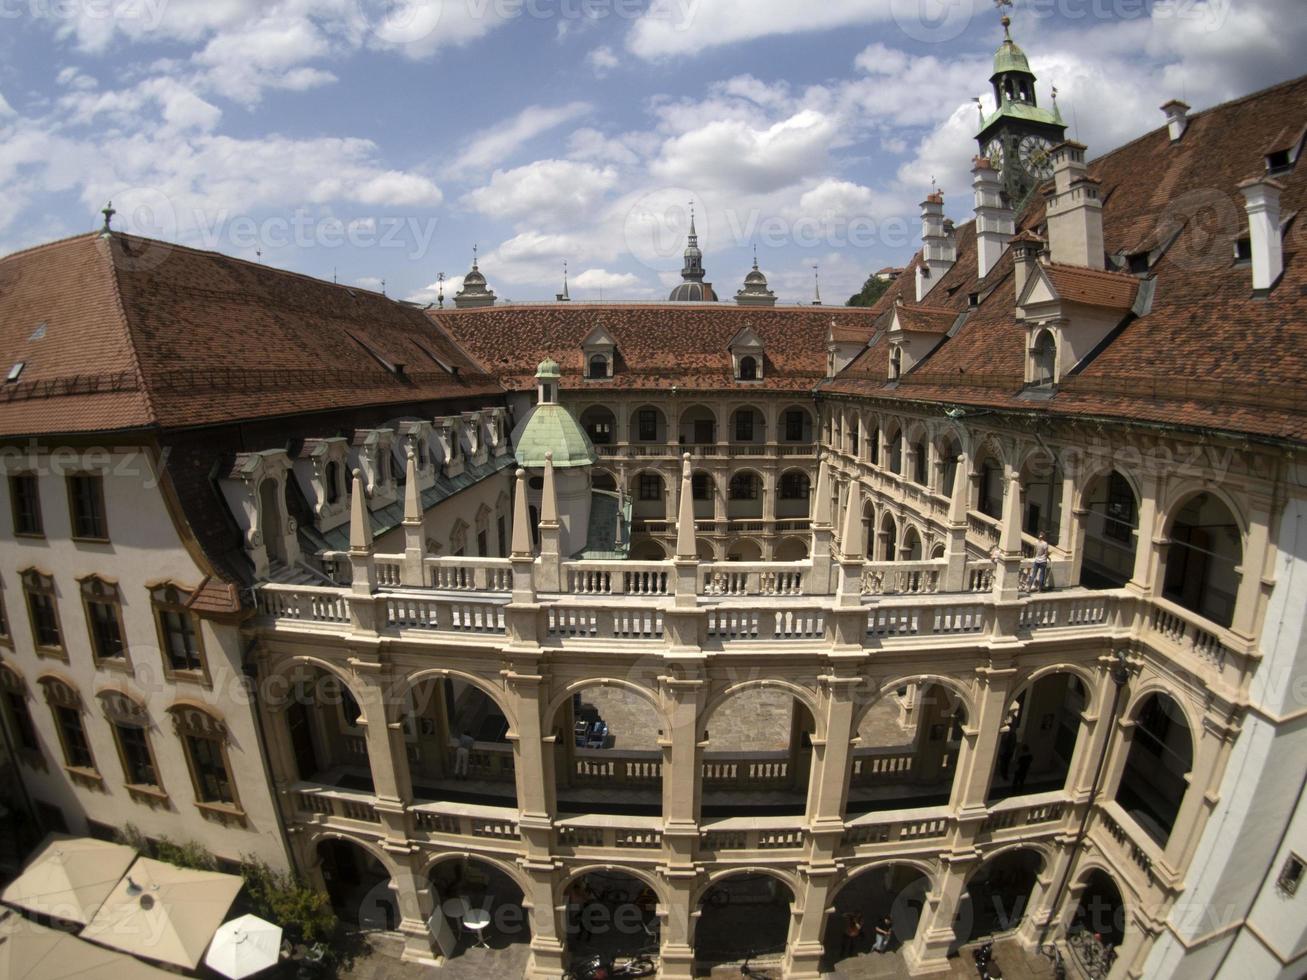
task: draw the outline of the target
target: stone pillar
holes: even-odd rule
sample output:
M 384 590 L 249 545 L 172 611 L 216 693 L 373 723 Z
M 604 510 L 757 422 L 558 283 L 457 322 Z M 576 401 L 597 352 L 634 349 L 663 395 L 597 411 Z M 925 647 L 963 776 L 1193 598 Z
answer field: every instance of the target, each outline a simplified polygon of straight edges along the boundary
M 663 938 L 659 974 L 663 980 L 690 980 L 693 976 L 693 928 L 695 924 L 693 898 L 698 885 L 698 873 L 692 869 L 669 870 L 663 872 L 668 894 L 665 922 L 666 934 Z
M 663 753 L 662 779 L 664 828 L 663 833 L 663 875 L 668 884 L 669 900 L 661 961 L 661 976 L 667 980 L 689 980 L 693 974 L 693 944 L 692 897 L 700 873 L 695 863 L 699 838 L 698 817 L 702 785 L 700 774 L 705 743 L 700 741 L 699 721 L 707 688 L 700 676 L 703 660 L 683 662 L 676 675 L 660 676 L 661 698 L 670 728 L 659 740 Z
M 1157 478 L 1149 473 L 1141 478 L 1141 497 L 1138 513 L 1138 528 L 1136 533 L 1134 570 L 1127 587 L 1143 594 L 1149 594 L 1154 580 L 1153 568 L 1161 566 L 1156 554 L 1162 546 L 1161 530 L 1158 526 L 1158 497 L 1162 489 Z
M 969 877 L 979 863 L 979 855 L 970 848 L 959 852 L 947 851 L 940 855 L 941 871 L 925 898 L 916 934 L 903 950 L 905 963 L 912 975 L 950 972 L 951 966 L 948 955 L 956 940 L 954 922 Z
M 825 595 L 829 593 L 832 572 L 831 561 L 831 550 L 833 531 L 829 464 L 825 455 L 820 459 L 815 501 L 812 510 L 812 543 L 811 552 L 812 568 L 805 592 L 811 595 Z
M 398 868 L 392 876 L 392 883 L 396 896 L 400 920 L 397 930 L 404 936 L 405 944 L 401 957 L 402 961 L 426 965 L 437 965 L 440 951 L 434 944 L 427 922 L 434 910 L 430 890 L 425 879 L 413 868 L 422 862 L 422 855 L 411 853 L 407 843 L 386 843 L 386 850 L 391 853 Z
M 531 950 L 523 980 L 555 980 L 563 974 L 566 957 L 566 946 L 560 920 L 559 903 L 556 897 L 559 874 L 552 860 L 547 857 L 529 856 L 520 862 L 530 880 L 530 885 L 524 900 L 529 907 L 532 936 L 530 946 Z
M 391 683 L 387 667 L 374 659 L 355 657 L 350 662 L 358 681 L 357 698 L 363 713 L 359 723 L 364 726 L 377 810 L 385 827 L 387 842 L 405 846 L 409 835 L 405 807 L 414 799 L 397 689 Z
M 945 548 L 946 567 L 941 591 L 954 593 L 965 591 L 968 587 L 966 566 L 968 557 L 967 540 L 970 485 L 970 463 L 967 454 L 958 455 L 948 515 Z
M 546 452 L 539 526 L 540 538 L 540 555 L 538 567 L 540 578 L 539 588 L 546 592 L 558 592 L 561 588 L 561 562 L 563 557 L 560 553 L 561 533 L 556 484 L 551 452 Z
M 1248 532 L 1244 539 L 1240 567 L 1240 578 L 1230 630 L 1251 642 L 1258 634 L 1258 626 L 1271 589 L 1266 580 L 1273 580 L 1273 570 L 1268 568 L 1271 550 L 1270 535 L 1271 512 L 1266 502 L 1254 499 L 1251 503 L 1248 516 L 1249 522 Z
M 826 923 L 826 913 L 841 873 L 839 866 L 831 862 L 820 866 L 809 865 L 800 867 L 802 882 L 793 907 L 789 940 L 783 965 L 783 975 L 789 980 L 820 980 L 824 975 L 820 964 L 824 954 L 824 935 Z M 866 928 L 872 929 L 870 916 Z
M 986 805 L 990 784 L 997 760 L 997 752 L 1001 730 L 1012 695 L 1011 682 L 1016 670 L 1010 667 L 993 665 L 977 668 L 974 689 L 975 695 L 975 717 L 969 717 L 963 731 L 963 743 L 959 755 L 949 807 L 963 819 L 983 820 L 987 812 Z
M 1200 731 L 1190 733 L 1194 743 L 1193 765 L 1187 779 L 1187 788 L 1164 852 L 1164 863 L 1177 872 L 1188 866 L 1199 845 L 1207 821 L 1219 801 L 1219 780 L 1240 730 L 1239 726 L 1218 715 L 1220 708 L 1218 704 L 1204 713 Z
M 407 457 L 403 528 L 405 544 L 405 555 L 401 570 L 401 583 L 410 587 L 422 587 L 426 585 L 425 561 L 426 555 L 426 537 L 423 519 L 415 448 L 410 444 Z
M 1026 949 L 1036 949 L 1050 922 L 1057 918 L 1057 911 L 1051 904 L 1058 899 L 1056 892 L 1069 871 L 1076 856 L 1075 835 L 1069 834 L 1054 840 L 1053 859 L 1040 869 L 1030 895 L 1025 914 L 1017 930 L 1017 938 Z M 1075 908 L 1063 895 L 1063 904 Z
M 1022 560 L 1022 539 L 1021 535 L 1022 495 L 1019 474 L 1015 471 L 1009 471 L 1007 492 L 1005 496 L 999 546 L 1000 558 L 994 577 L 994 597 L 1001 602 L 1012 602 L 1018 598 Z

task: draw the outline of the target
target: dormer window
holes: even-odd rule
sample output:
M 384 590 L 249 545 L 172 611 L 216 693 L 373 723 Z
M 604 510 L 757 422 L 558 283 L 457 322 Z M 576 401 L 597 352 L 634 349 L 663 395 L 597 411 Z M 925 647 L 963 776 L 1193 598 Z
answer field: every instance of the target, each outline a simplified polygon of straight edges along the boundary
M 616 347 L 615 338 L 601 325 L 597 325 L 582 341 L 583 362 L 585 366 L 584 376 L 586 380 L 605 380 L 613 377 Z
M 762 340 L 750 326 L 746 325 L 729 342 L 728 347 L 732 360 L 733 376 L 736 381 L 744 383 L 762 381 L 764 374 L 764 353 Z
M 739 380 L 744 381 L 753 381 L 758 379 L 758 366 L 756 358 L 752 356 L 744 356 L 739 361 Z
M 608 357 L 602 354 L 595 354 L 590 356 L 587 365 L 587 380 L 594 380 L 606 379 L 611 376 L 610 369 L 610 363 Z
M 1056 342 L 1050 330 L 1044 329 L 1039 332 L 1030 353 L 1032 364 L 1032 383 L 1036 385 L 1050 385 L 1056 381 Z
M 1293 166 L 1292 152 L 1290 148 L 1285 148 L 1266 154 L 1265 160 L 1268 174 L 1273 175 L 1289 171 Z
M 326 500 L 329 505 L 334 505 L 340 500 L 341 492 L 342 466 L 334 460 L 327 463 L 325 470 L 325 485 Z
M 903 356 L 903 352 L 901 346 L 895 346 L 892 351 L 890 358 L 889 371 L 889 376 L 890 380 L 899 380 L 902 374 Z
M 1234 245 L 1234 257 L 1236 262 L 1242 262 L 1246 263 L 1252 261 L 1252 246 L 1250 237 L 1244 237 L 1235 240 Z

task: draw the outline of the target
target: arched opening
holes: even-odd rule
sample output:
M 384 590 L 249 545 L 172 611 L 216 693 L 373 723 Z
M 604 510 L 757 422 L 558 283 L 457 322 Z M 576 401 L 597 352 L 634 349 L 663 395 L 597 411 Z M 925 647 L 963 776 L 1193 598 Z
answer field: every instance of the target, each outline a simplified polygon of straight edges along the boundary
M 728 487 L 727 516 L 732 520 L 761 518 L 763 511 L 763 482 L 761 476 L 756 472 L 745 470 L 732 475 Z
M 1030 456 L 1022 467 L 1021 476 L 1023 515 L 1023 532 L 1033 537 L 1043 532 L 1049 545 L 1058 545 L 1062 515 L 1062 472 L 1052 455 L 1039 452 Z
M 471 976 L 518 976 L 525 972 L 530 952 L 531 930 L 530 918 L 524 906 L 524 895 L 515 878 L 493 863 L 464 855 L 438 860 L 429 871 L 428 882 L 435 914 L 442 915 L 458 943 L 450 959 L 456 972 L 466 969 Z
M 785 409 L 781 414 L 781 424 L 780 441 L 788 444 L 807 443 L 813 442 L 813 423 L 811 413 L 806 409 L 797 406 Z
M 634 520 L 667 520 L 667 504 L 664 478 L 657 470 L 643 470 L 633 476 L 631 484 L 632 512 Z
M 716 424 L 716 415 L 712 409 L 704 405 L 694 405 L 682 412 L 679 424 L 679 441 L 682 446 L 714 447 L 717 441 Z
M 732 413 L 730 421 L 730 436 L 732 444 L 760 444 L 765 442 L 767 437 L 765 416 L 757 409 L 749 405 L 738 409 Z
M 946 549 L 944 543 L 937 543 L 931 548 L 930 555 L 930 560 L 941 559 L 945 557 Z
M 631 553 L 631 559 L 635 561 L 664 561 L 667 557 L 667 551 L 659 541 L 649 539 L 632 544 Z
M 902 348 L 896 345 L 892 349 L 890 360 L 890 380 L 897 380 L 901 377 L 902 371 L 903 357 Z
M 897 545 L 898 537 L 898 529 L 894 517 L 887 511 L 882 517 L 880 533 L 880 546 L 877 552 L 877 557 L 883 561 L 898 561 Z
M 652 958 L 657 956 L 660 948 L 660 921 L 657 914 L 659 895 L 645 879 L 617 868 L 604 867 L 575 877 L 565 884 L 560 904 L 565 908 L 564 933 L 573 975 L 591 975 L 595 971 L 583 969 L 597 957 L 601 965 L 619 959 Z
M 703 538 L 696 538 L 696 551 L 698 560 L 710 562 L 717 560 L 717 553 L 715 547 L 711 542 Z
M 789 690 L 776 686 L 750 686 L 737 691 L 718 703 L 704 719 L 704 749 L 702 769 L 702 815 L 728 817 L 745 811 L 795 815 L 804 813 L 812 758 L 811 734 L 816 726 L 810 709 Z
M 946 804 L 950 798 L 967 712 L 957 693 L 946 686 L 928 681 L 912 681 L 876 698 L 858 720 L 857 743 L 852 754 L 846 812 L 851 815 L 881 810 Z
M 1067 932 L 1068 946 L 1086 975 L 1106 977 L 1116 959 L 1116 952 L 1124 942 L 1126 917 L 1124 902 L 1119 889 L 1109 874 L 1099 868 L 1094 868 L 1083 880 L 1079 899 Z
M 879 466 L 881 457 L 881 433 L 878 424 L 873 422 L 868 428 L 866 436 L 868 447 L 868 455 L 870 463 L 875 466 Z
M 744 381 L 753 381 L 758 379 L 758 363 L 756 358 L 752 356 L 744 356 L 739 359 L 739 380 Z
M 924 554 L 923 542 L 919 532 L 914 526 L 909 525 L 905 531 L 901 558 L 905 560 L 914 562 L 923 560 Z
M 962 944 L 985 937 L 1007 933 L 1017 928 L 1024 918 L 1036 880 L 1044 865 L 1044 860 L 1039 852 L 1027 847 L 1004 852 L 985 862 L 973 876 L 961 901 L 955 926 L 957 943 Z
M 1004 481 L 1004 471 L 1002 465 L 991 456 L 986 456 L 981 462 L 978 468 L 979 480 L 979 493 L 978 508 L 980 512 L 996 520 L 1001 519 L 1005 492 Z
M 591 406 L 583 411 L 579 420 L 583 429 L 595 445 L 610 445 L 616 440 L 616 424 L 615 417 L 612 411 L 602 406 Z
M 927 486 L 929 482 L 929 459 L 926 442 L 922 439 L 911 443 L 912 469 L 911 481 L 920 486 Z
M 338 461 L 332 460 L 326 464 L 324 475 L 326 502 L 330 505 L 334 505 L 339 501 L 341 493 L 341 467 Z
M 319 841 L 316 850 L 327 892 L 335 915 L 347 925 L 367 931 L 396 929 L 399 923 L 398 906 L 390 874 L 380 860 L 367 849 L 354 842 L 332 837 Z
M 716 485 L 711 473 L 702 470 L 693 472 L 691 486 L 694 516 L 696 520 L 714 520 L 716 513 Z
M 801 538 L 789 537 L 781 540 L 775 549 L 775 560 L 782 562 L 799 562 L 807 559 L 809 555 L 808 543 Z
M 1164 597 L 1226 628 L 1231 624 L 1241 576 L 1239 569 L 1242 558 L 1242 536 L 1237 522 L 1226 504 L 1214 494 L 1203 492 L 1190 497 L 1176 513 L 1171 525 L 1165 565 Z
M 777 958 L 785 953 L 788 942 L 794 897 L 790 888 L 778 877 L 760 872 L 740 871 L 717 880 L 705 892 L 698 904 L 693 946 L 696 964 L 702 969 L 749 960 L 755 964 L 761 959 Z
M 955 438 L 949 437 L 940 442 L 937 446 L 938 458 L 938 480 L 936 492 L 949 498 L 953 494 L 958 472 L 958 461 L 961 454 L 961 446 Z
M 1032 384 L 1037 385 L 1049 385 L 1053 383 L 1056 376 L 1056 344 L 1051 332 L 1046 329 L 1040 331 L 1031 349 L 1032 371 Z
M 630 415 L 630 434 L 629 438 L 632 443 L 665 443 L 667 439 L 667 426 L 666 417 L 660 409 L 649 404 L 638 408 Z
M 1129 482 L 1115 469 L 1094 479 L 1085 495 L 1086 522 L 1080 584 L 1089 588 L 1115 588 L 1125 585 L 1133 576 L 1138 538 L 1138 500 Z
M 594 684 L 577 691 L 558 708 L 549 726 L 555 735 L 555 785 L 560 813 L 606 813 L 660 815 L 662 799 L 662 750 L 658 742 L 665 725 L 650 699 L 625 686 Z
M 589 357 L 587 368 L 587 377 L 590 379 L 605 379 L 609 377 L 608 364 L 608 358 L 602 354 L 594 354 Z
M 808 473 L 795 469 L 782 473 L 778 485 L 778 498 L 776 504 L 776 513 L 778 518 L 808 518 L 810 511 L 811 483 Z
M 601 469 L 594 469 L 592 472 L 592 480 L 591 485 L 594 490 L 617 493 L 617 484 L 615 476 L 611 472 Z
M 299 781 L 337 786 L 369 793 L 374 791 L 361 708 L 350 688 L 335 675 L 315 666 L 297 665 L 286 675 L 289 684 L 283 713 Z
M 514 753 L 508 734 L 511 726 L 498 702 L 474 684 L 456 677 L 437 677 L 420 680 L 405 691 L 402 724 L 415 797 L 419 799 L 476 802 L 508 807 L 517 807 Z
M 888 468 L 893 474 L 903 475 L 903 441 L 902 430 L 897 426 L 892 426 L 886 437 L 886 445 L 888 456 Z
M 731 541 L 727 550 L 727 560 L 738 562 L 760 562 L 762 558 L 762 552 L 760 544 L 752 538 L 740 538 Z
M 1163 846 L 1167 843 L 1188 787 L 1188 777 L 1193 761 L 1193 743 L 1189 726 L 1179 705 L 1169 696 L 1159 692 L 1149 695 L 1135 713 L 1128 754 L 1115 799 L 1153 839 Z
M 930 884 L 929 878 L 919 869 L 910 865 L 891 863 L 860 872 L 841 886 L 835 896 L 832 912 L 828 917 L 824 937 L 826 970 L 835 970 L 840 962 L 869 951 L 893 953 L 915 937 Z M 888 933 L 887 939 L 879 939 L 877 929 L 883 926 Z
M 287 560 L 281 516 L 280 498 L 278 481 L 268 477 L 259 484 L 259 513 L 262 538 L 270 563 L 286 564 Z
M 1057 672 L 1045 676 L 1021 689 L 1009 704 L 999 741 L 996 768 L 991 778 L 989 800 L 994 801 L 1014 796 L 1061 789 L 1065 785 L 1088 701 L 1087 689 L 1077 676 L 1068 672 Z

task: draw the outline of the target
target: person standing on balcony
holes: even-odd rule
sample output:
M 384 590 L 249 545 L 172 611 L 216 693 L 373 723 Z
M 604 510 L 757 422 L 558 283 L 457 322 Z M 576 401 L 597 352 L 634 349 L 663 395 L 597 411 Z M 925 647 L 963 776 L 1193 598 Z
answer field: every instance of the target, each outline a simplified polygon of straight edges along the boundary
M 844 931 L 841 942 L 840 958 L 844 959 L 856 953 L 861 946 L 864 929 L 864 918 L 862 912 L 857 910 L 844 913 Z
M 455 776 L 466 780 L 468 776 L 471 749 L 474 744 L 474 740 L 470 733 L 464 730 L 459 738 L 456 753 L 454 771 Z
M 1031 593 L 1044 591 L 1046 587 L 1049 565 L 1050 550 L 1045 533 L 1041 531 L 1038 536 L 1034 557 L 1034 574 L 1030 589 Z

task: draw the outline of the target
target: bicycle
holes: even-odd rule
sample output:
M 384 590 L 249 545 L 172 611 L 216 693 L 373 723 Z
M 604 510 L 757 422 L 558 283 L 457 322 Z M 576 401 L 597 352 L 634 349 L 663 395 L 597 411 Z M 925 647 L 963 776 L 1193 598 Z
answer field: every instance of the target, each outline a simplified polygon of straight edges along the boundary
M 1055 980 L 1067 980 L 1068 974 L 1066 963 L 1060 948 L 1055 944 L 1051 943 L 1039 946 L 1039 952 L 1052 961 Z

